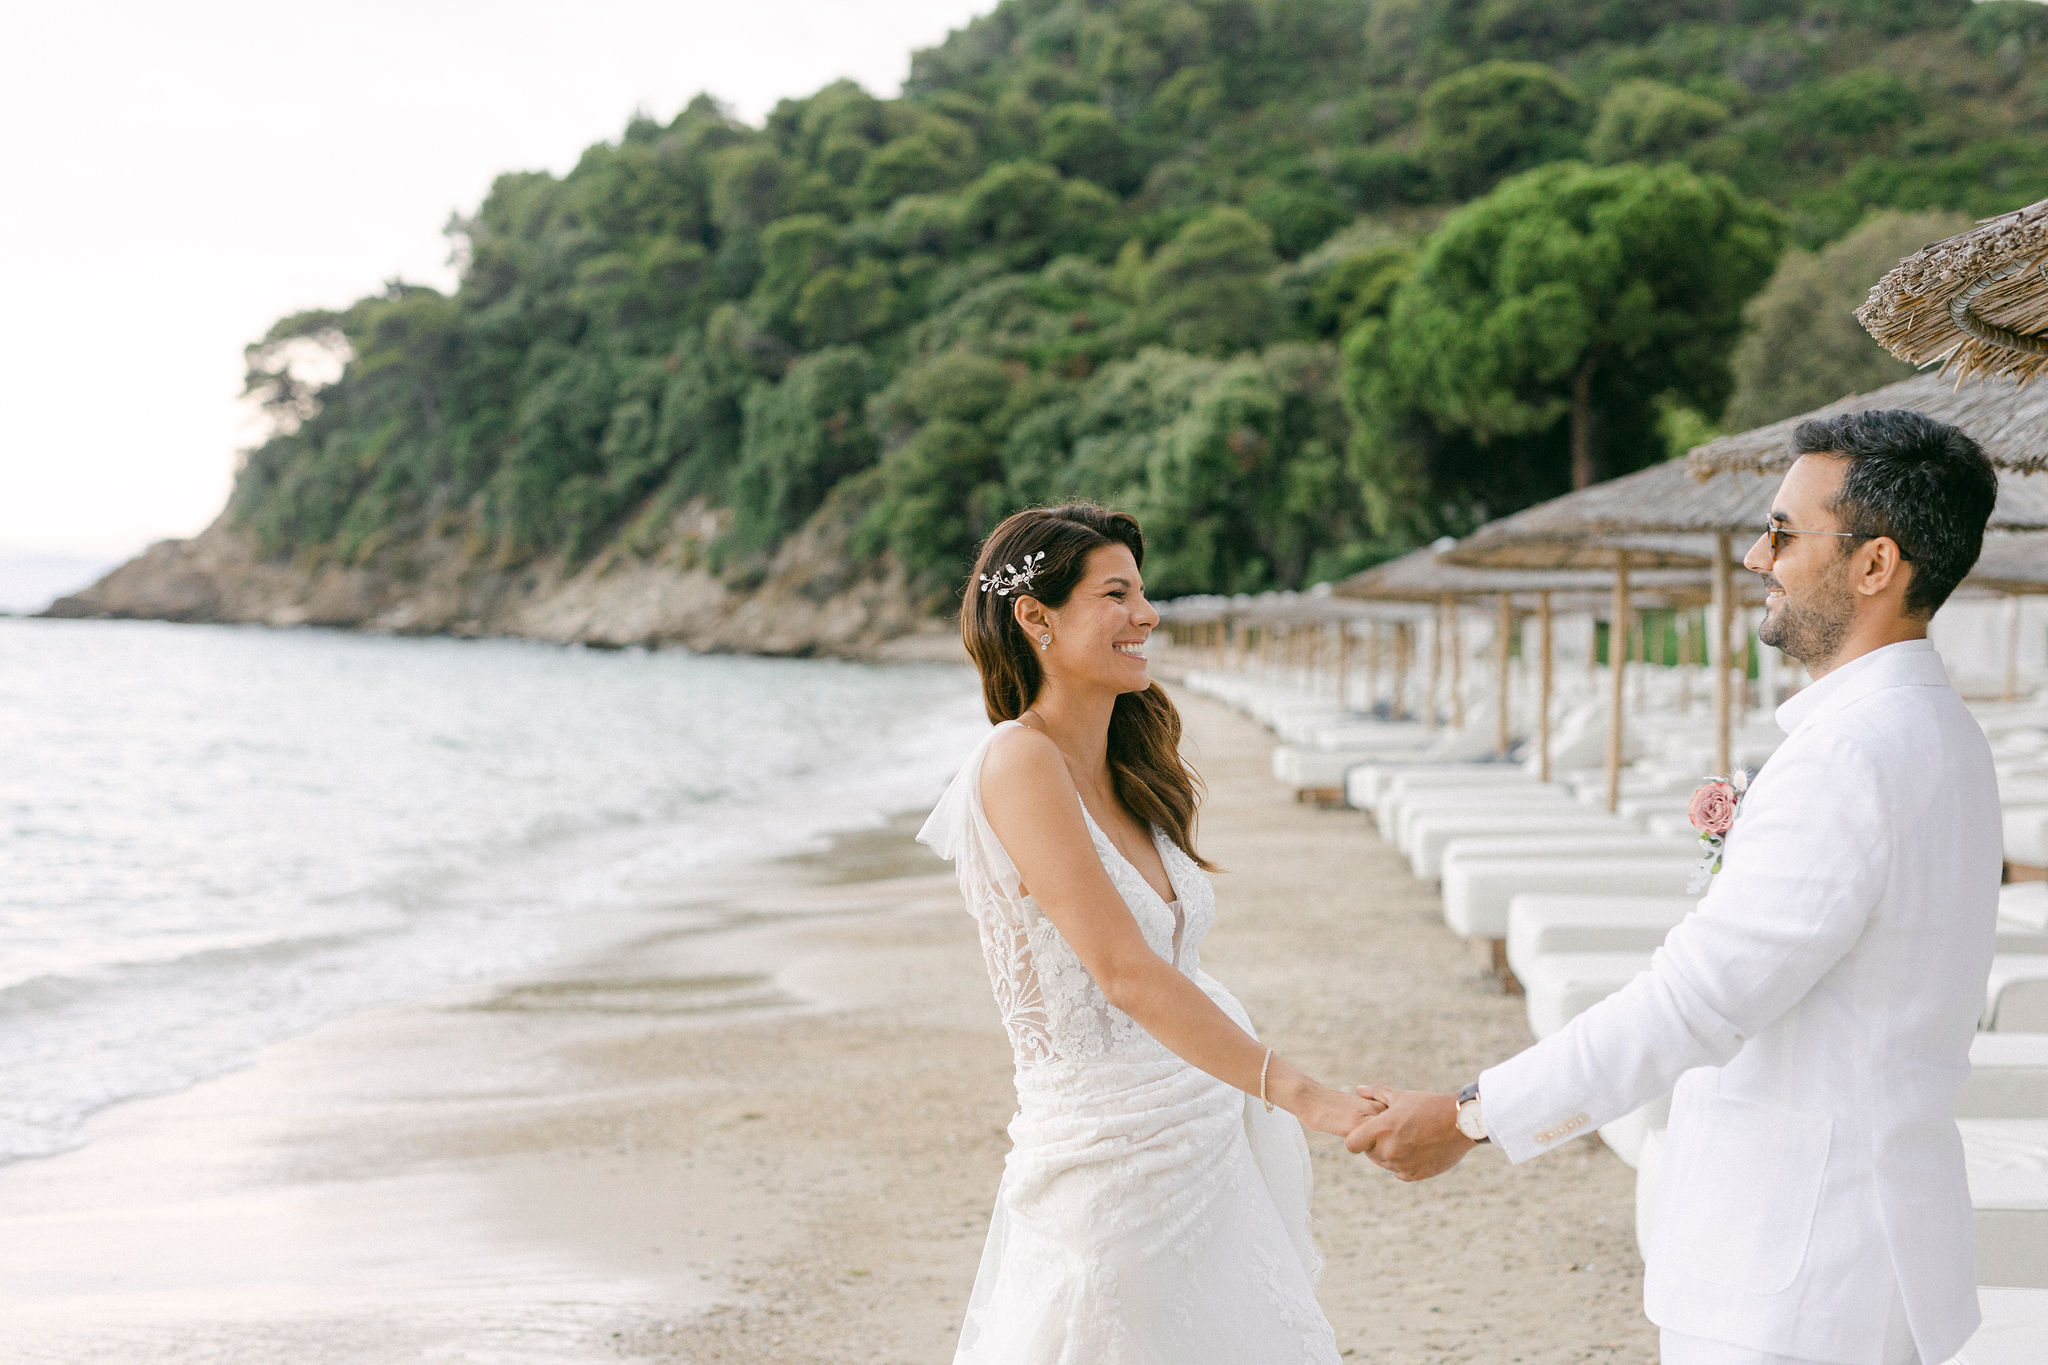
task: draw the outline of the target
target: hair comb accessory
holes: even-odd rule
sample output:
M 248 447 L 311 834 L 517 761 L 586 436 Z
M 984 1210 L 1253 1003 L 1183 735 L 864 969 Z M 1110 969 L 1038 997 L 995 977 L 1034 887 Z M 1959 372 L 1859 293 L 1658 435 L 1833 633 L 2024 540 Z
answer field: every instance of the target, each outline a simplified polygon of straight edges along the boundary
M 1000 596 L 1008 597 L 1012 592 L 1028 588 L 1033 581 L 1046 552 L 1042 550 L 1023 558 L 1021 568 L 1005 563 L 1002 571 L 992 576 L 987 574 L 980 575 L 980 591 L 985 593 L 993 590 Z

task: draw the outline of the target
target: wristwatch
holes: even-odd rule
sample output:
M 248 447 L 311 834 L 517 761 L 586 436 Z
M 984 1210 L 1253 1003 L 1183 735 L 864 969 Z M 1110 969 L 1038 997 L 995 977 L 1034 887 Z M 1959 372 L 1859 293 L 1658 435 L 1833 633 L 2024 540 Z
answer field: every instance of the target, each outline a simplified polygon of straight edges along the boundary
M 1476 1143 L 1489 1143 L 1490 1139 L 1485 1124 L 1479 1094 L 1479 1087 L 1476 1081 L 1465 1086 L 1457 1095 L 1456 1123 L 1460 1132 Z

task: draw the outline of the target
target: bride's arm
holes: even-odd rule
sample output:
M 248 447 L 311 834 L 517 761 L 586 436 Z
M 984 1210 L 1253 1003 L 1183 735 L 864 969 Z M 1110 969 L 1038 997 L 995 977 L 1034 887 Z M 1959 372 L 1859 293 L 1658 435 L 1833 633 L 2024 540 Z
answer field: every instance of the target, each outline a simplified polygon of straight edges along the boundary
M 1167 1048 L 1192 1065 L 1252 1095 L 1259 1095 L 1264 1066 L 1266 1097 L 1318 1131 L 1344 1136 L 1384 1105 L 1320 1084 L 1275 1053 L 1267 1065 L 1267 1048 L 1241 1029 L 1196 985 L 1151 948 L 1102 865 L 1082 817 L 1078 794 L 1055 743 L 1039 732 L 1016 727 L 992 743 L 981 773 L 981 798 L 989 823 L 1019 872 L 1021 881 L 1070 945 L 1104 996 Z

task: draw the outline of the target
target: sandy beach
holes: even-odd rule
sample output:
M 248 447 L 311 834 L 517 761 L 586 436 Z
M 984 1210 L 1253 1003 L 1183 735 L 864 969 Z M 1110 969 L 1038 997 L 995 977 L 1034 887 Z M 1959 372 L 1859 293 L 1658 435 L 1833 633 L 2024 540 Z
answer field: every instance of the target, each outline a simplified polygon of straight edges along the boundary
M 1012 1102 L 1008 1053 L 951 871 L 911 841 L 914 816 L 815 854 L 703 877 L 668 904 L 590 924 L 581 947 L 544 970 L 346 1019 L 264 1051 L 254 1065 L 182 1092 L 105 1111 L 82 1150 L 0 1169 L 0 1360 L 31 1362 L 920 1362 L 949 1360 L 1002 1163 Z M 1299 807 L 1268 775 L 1269 736 L 1213 702 L 1182 695 L 1194 756 L 1210 785 L 1201 848 L 1227 869 L 1203 964 L 1246 1002 L 1267 1041 L 1323 1079 L 1449 1088 L 1528 1042 L 1521 1004 L 1480 979 L 1427 892 L 1356 814 Z M 1516 1171 L 1485 1149 L 1441 1181 L 1405 1187 L 1328 1140 L 1316 1140 L 1318 1234 L 1330 1263 L 1319 1290 L 1347 1357 L 1384 1362 L 1654 1361 L 1632 1232 L 1633 1173 L 1591 1138 Z

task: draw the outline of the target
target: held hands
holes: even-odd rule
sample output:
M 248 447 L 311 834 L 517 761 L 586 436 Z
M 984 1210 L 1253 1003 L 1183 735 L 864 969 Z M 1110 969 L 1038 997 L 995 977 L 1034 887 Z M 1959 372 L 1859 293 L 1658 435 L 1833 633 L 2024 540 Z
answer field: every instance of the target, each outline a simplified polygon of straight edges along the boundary
M 1306 1128 L 1339 1137 L 1347 1136 L 1384 1109 L 1384 1102 L 1379 1096 L 1328 1087 L 1313 1079 L 1279 1056 L 1269 1054 L 1266 1066 L 1268 1074 L 1262 1077 L 1262 1097 L 1290 1113 Z
M 1458 1129 L 1456 1098 L 1448 1094 L 1394 1090 L 1380 1086 L 1359 1086 L 1360 1098 L 1379 1104 L 1382 1109 L 1347 1133 L 1346 1148 L 1353 1153 L 1363 1153 L 1404 1181 L 1417 1181 L 1438 1175 L 1454 1167 L 1475 1144 Z
M 1315 1085 L 1294 1111 L 1303 1126 L 1332 1136 L 1346 1137 L 1369 1122 L 1385 1108 L 1385 1102 L 1378 1097 Z

